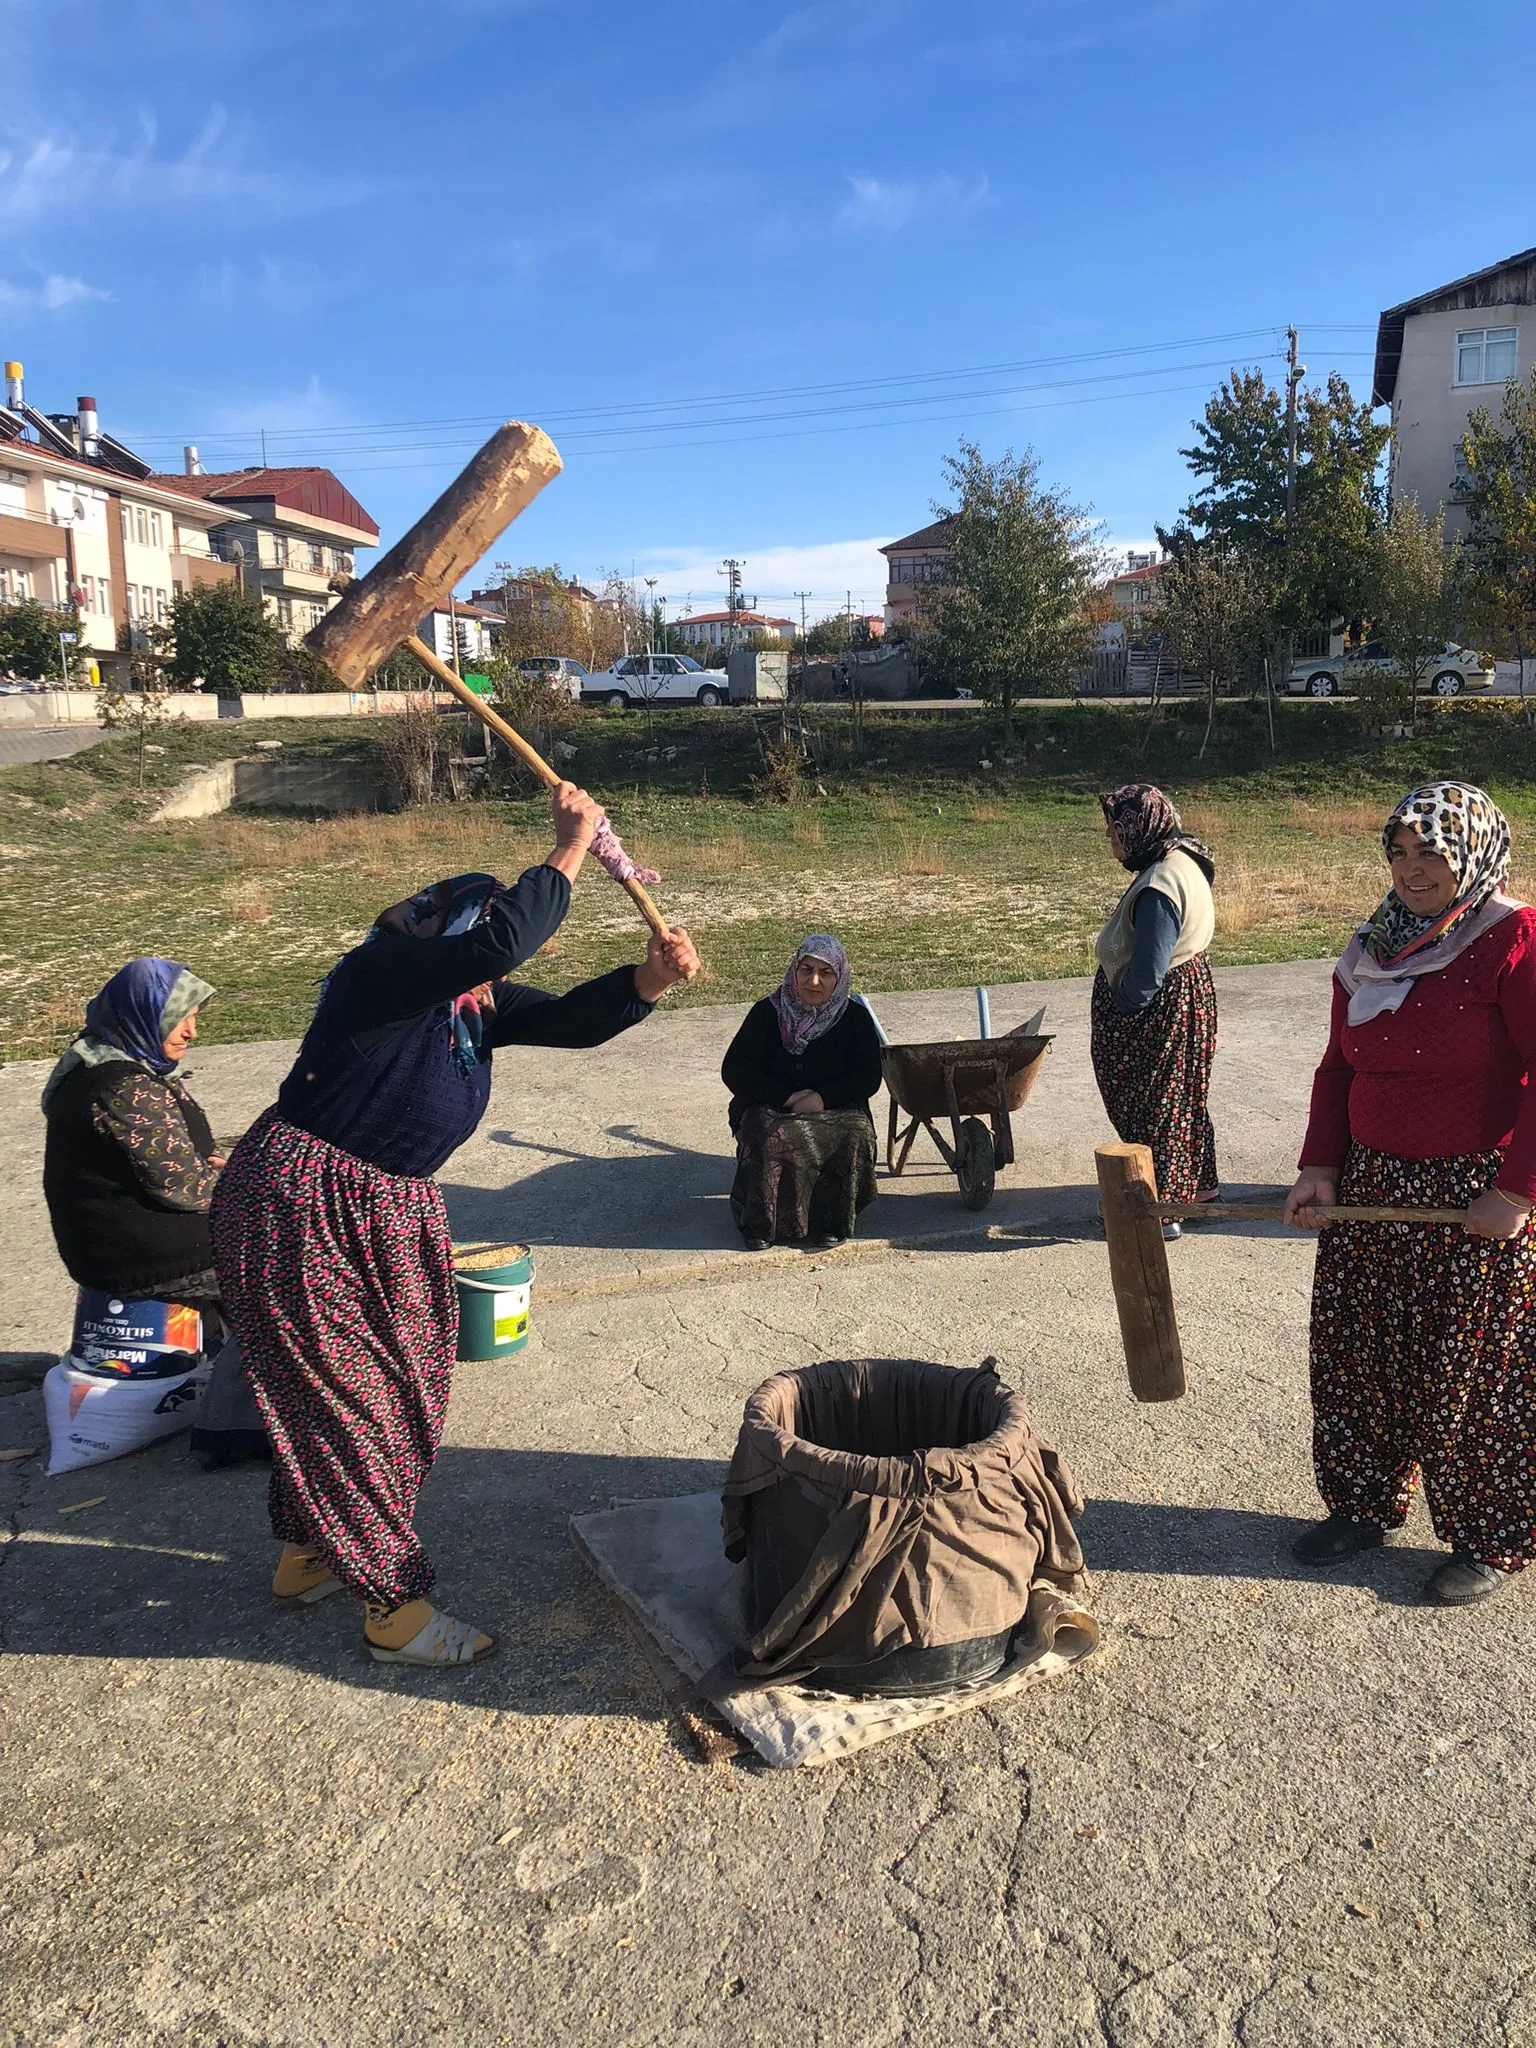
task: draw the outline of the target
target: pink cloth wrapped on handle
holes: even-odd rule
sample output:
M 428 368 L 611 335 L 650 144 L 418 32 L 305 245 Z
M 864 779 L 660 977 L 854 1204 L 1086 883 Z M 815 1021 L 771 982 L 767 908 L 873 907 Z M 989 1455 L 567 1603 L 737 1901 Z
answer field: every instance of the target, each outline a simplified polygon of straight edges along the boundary
M 616 882 L 623 883 L 632 878 L 645 885 L 657 883 L 661 878 L 659 872 L 639 865 L 628 855 L 606 815 L 600 814 L 590 846 L 590 853 Z

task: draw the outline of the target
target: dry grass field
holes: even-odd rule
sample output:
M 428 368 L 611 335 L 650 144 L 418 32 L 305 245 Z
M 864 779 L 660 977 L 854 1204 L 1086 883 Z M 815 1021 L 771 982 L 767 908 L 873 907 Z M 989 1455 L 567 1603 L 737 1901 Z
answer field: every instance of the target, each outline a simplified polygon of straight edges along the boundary
M 1334 747 L 1317 745 L 1318 707 L 1296 706 L 1291 760 L 1236 745 L 1200 764 L 1174 720 L 1149 748 L 1141 708 L 1067 707 L 1038 714 L 1012 764 L 984 773 L 978 762 L 998 749 L 960 718 L 873 722 L 874 758 L 824 761 L 808 774 L 804 800 L 788 805 L 755 801 L 741 712 L 674 719 L 676 759 L 661 769 L 636 717 L 595 719 L 579 729 L 578 773 L 604 795 L 629 846 L 663 872 L 656 899 L 694 934 L 708 965 L 701 981 L 675 1001 L 746 1000 L 773 985 L 792 946 L 807 930 L 831 928 L 846 941 L 860 986 L 870 991 L 1069 976 L 1090 970 L 1092 938 L 1124 879 L 1107 855 L 1093 789 L 1138 773 L 1163 782 L 1219 857 L 1217 963 L 1316 957 L 1336 951 L 1385 883 L 1378 832 L 1394 796 L 1441 764 L 1487 777 L 1521 826 L 1532 807 L 1528 732 L 1472 715 L 1415 744 L 1368 743 L 1336 722 Z M 0 772 L 0 1056 L 43 1058 L 66 1043 L 91 992 L 128 956 L 157 951 L 185 959 L 220 990 L 204 1021 L 212 1039 L 297 1035 L 333 959 L 363 936 L 376 910 L 435 876 L 471 867 L 512 875 L 548 850 L 543 801 L 513 795 L 398 814 L 323 818 L 234 812 L 191 823 L 155 824 L 155 791 L 140 794 L 129 744 L 111 742 L 66 761 Z M 557 987 L 639 955 L 643 931 L 625 896 L 589 868 L 567 924 L 526 976 Z M 237 747 L 220 728 L 195 727 L 169 738 L 150 779 L 165 787 L 188 765 Z M 284 741 L 296 751 L 367 738 L 358 722 Z M 1536 861 L 1515 879 L 1536 895 Z

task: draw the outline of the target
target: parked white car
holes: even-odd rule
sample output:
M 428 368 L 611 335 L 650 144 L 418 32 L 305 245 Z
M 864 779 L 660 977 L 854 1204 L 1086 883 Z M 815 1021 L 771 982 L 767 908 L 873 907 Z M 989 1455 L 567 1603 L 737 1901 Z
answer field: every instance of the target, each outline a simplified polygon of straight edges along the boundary
M 563 657 L 541 656 L 525 658 L 517 663 L 518 671 L 528 677 L 542 680 L 556 695 L 564 695 L 573 701 L 579 700 L 589 679 L 589 672 L 579 660 Z
M 1287 674 L 1287 692 L 1325 699 L 1357 689 L 1362 679 L 1375 674 L 1392 672 L 1396 666 L 1379 642 L 1367 641 L 1362 646 L 1346 648 L 1343 652 L 1295 661 Z M 1469 690 L 1485 690 L 1492 687 L 1495 673 L 1494 658 L 1449 642 L 1424 673 L 1428 689 L 1437 696 L 1453 697 Z
M 729 685 L 723 672 L 706 670 L 689 657 L 670 654 L 633 654 L 617 660 L 610 669 L 584 677 L 581 692 L 583 700 L 605 703 L 616 708 L 645 703 L 673 703 L 692 702 L 709 707 L 727 702 Z

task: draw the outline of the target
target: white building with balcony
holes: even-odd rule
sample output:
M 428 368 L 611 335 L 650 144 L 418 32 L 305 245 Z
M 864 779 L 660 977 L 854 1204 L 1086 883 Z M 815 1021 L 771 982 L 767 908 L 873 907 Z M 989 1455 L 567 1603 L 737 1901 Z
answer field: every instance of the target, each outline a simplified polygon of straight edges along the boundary
M 6 364 L 6 403 L 0 407 L 0 604 L 34 599 L 50 607 L 78 609 L 78 640 L 74 657 L 81 670 L 107 676 L 124 668 L 137 631 L 165 619 L 176 594 L 195 585 L 233 580 L 236 571 L 217 558 L 210 536 L 228 515 L 170 490 L 133 451 L 101 431 L 95 399 L 82 396 L 72 414 L 42 414 L 27 401 L 21 364 Z
M 258 468 L 210 474 L 196 468 L 196 450 L 187 450 L 188 472 L 154 479 L 173 494 L 202 503 L 219 516 L 212 530 L 214 553 L 236 566 L 245 589 L 258 597 L 291 646 L 317 625 L 339 598 L 329 587 L 332 576 L 354 574 L 356 551 L 378 545 L 378 525 L 332 472 L 318 467 Z

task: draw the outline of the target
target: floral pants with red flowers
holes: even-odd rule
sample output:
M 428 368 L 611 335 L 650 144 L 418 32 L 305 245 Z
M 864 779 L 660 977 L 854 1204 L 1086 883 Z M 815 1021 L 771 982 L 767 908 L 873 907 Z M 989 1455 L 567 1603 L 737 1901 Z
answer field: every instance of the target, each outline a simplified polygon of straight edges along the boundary
M 1458 1225 L 1331 1225 L 1320 1235 L 1310 1324 L 1316 1482 L 1330 1513 L 1391 1528 L 1402 1525 L 1420 1474 L 1436 1535 L 1455 1550 L 1506 1571 L 1517 1571 L 1536 1558 L 1536 1213 L 1506 1242 L 1469 1236 Z M 1492 1183 L 1502 1163 L 1499 1152 L 1418 1161 L 1355 1145 L 1340 1180 L 1340 1203 L 1349 1206 L 1464 1207 Z
M 210 1219 L 225 1314 L 239 1338 L 247 1380 L 269 1431 L 273 1457 L 268 1513 L 278 1539 L 316 1549 L 338 1578 L 365 1598 L 394 1608 L 429 1592 L 436 1573 L 413 1527 L 418 1495 L 437 1453 L 451 1385 L 458 1325 L 450 1240 L 441 1192 L 432 1180 L 389 1175 L 299 1130 L 269 1110 L 237 1145 L 219 1180 Z

